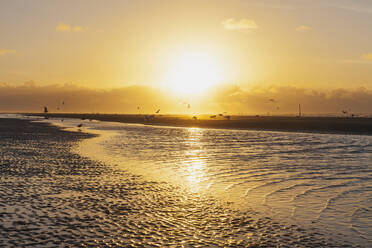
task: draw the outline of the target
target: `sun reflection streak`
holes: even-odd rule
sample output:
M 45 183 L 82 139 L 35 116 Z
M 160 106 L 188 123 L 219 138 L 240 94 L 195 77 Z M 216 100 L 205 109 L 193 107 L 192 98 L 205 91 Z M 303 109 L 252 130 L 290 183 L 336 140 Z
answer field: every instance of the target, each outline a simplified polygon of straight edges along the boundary
M 195 193 L 201 191 L 202 187 L 201 183 L 207 180 L 206 172 L 204 172 L 206 164 L 205 163 L 205 157 L 201 156 L 203 153 L 203 148 L 201 140 L 203 130 L 198 128 L 188 128 L 189 135 L 186 142 L 188 142 L 192 148 L 185 151 L 185 160 L 183 163 L 186 174 L 186 182 Z M 191 149 L 196 148 L 198 149 Z
M 194 160 L 196 161 L 192 161 L 191 164 L 188 164 L 187 171 L 188 172 L 187 179 L 189 182 L 189 183 L 194 185 L 199 183 L 204 179 L 205 175 L 203 171 L 204 167 L 204 161 L 200 160 Z

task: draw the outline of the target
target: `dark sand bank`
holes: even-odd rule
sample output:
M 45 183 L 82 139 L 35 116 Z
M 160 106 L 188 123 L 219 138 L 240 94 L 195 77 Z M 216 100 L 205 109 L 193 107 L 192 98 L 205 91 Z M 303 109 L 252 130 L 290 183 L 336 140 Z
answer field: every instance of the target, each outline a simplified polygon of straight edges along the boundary
M 1 175 L 0 192 L 0 247 L 25 247 L 29 246 L 46 247 L 157 247 L 161 246 L 186 247 L 344 247 L 348 244 L 331 245 L 338 242 L 329 239 L 314 230 L 305 230 L 293 225 L 287 225 L 275 222 L 268 217 L 259 217 L 252 212 L 241 212 L 231 209 L 224 204 L 209 196 L 193 193 L 166 183 L 150 182 L 109 165 L 104 165 L 72 153 L 71 149 L 79 140 L 92 137 L 88 134 L 63 131 L 55 127 L 44 124 L 12 119 L 0 119 L 0 171 Z
M 210 116 L 199 116 L 196 121 L 190 116 L 185 116 L 157 115 L 153 118 L 147 118 L 143 115 L 106 114 L 63 114 L 51 113 L 46 116 L 60 118 L 76 118 L 128 123 L 138 123 L 154 125 L 211 128 L 249 129 L 254 130 L 288 131 L 293 132 L 307 132 L 328 133 L 353 134 L 372 135 L 372 118 L 362 118 L 356 117 L 352 118 L 332 117 L 271 117 L 265 116 L 261 117 L 245 116 L 231 116 L 229 121 L 223 117 L 219 116 L 212 119 Z M 41 114 L 30 114 L 39 116 Z

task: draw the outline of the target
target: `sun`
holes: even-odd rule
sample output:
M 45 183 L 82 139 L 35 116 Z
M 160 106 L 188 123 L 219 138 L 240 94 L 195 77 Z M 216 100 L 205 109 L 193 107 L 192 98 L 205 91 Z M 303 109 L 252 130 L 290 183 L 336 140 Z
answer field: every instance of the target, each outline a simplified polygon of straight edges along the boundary
M 167 85 L 173 92 L 184 95 L 191 94 L 198 94 L 203 93 L 223 80 L 222 68 L 217 59 L 209 54 L 201 52 L 186 52 L 177 56 L 173 59 L 168 67 L 167 80 Z

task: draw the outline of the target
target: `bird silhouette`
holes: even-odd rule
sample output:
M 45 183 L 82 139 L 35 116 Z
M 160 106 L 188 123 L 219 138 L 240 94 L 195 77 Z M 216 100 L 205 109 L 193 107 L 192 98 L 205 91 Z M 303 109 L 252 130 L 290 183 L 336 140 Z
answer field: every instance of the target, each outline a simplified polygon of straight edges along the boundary
M 160 109 L 159 109 L 154 113 L 159 113 L 160 111 Z

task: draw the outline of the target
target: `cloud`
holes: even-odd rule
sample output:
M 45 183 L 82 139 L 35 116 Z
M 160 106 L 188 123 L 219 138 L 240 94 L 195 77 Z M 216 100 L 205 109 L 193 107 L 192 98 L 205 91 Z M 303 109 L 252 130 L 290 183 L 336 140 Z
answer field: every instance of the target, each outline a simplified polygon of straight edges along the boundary
M 254 20 L 246 19 L 241 19 L 237 20 L 233 18 L 229 18 L 231 19 L 227 19 L 222 22 L 224 29 L 229 30 L 235 31 L 240 30 L 251 31 L 255 30 L 259 28 L 255 21 Z
M 288 10 L 294 10 L 300 8 L 300 6 L 291 5 L 287 4 L 281 4 L 283 3 L 278 4 L 274 4 L 258 3 L 252 3 L 253 5 L 263 7 L 271 8 L 275 9 Z
M 372 52 L 370 53 L 369 53 L 362 55 L 362 58 L 369 61 L 372 61 Z
M 72 29 L 72 31 L 77 32 L 78 32 L 82 31 L 82 27 L 80 26 L 73 26 Z
M 72 84 L 60 85 L 39 85 L 31 81 L 22 85 L 14 86 L 4 83 L 0 83 L 0 111 L 25 112 L 41 112 L 44 105 L 52 112 L 76 112 L 125 113 L 138 113 L 137 107 L 140 106 L 141 113 L 152 113 L 159 107 L 163 113 L 183 113 L 187 110 L 181 100 L 177 97 L 154 88 L 142 86 L 134 86 L 104 90 L 80 87 Z M 214 87 L 207 97 L 191 103 L 192 113 L 219 113 L 227 111 L 232 114 L 242 113 L 247 114 L 283 114 L 297 114 L 299 102 L 301 104 L 304 114 L 332 114 L 341 115 L 342 109 L 354 113 L 371 114 L 372 91 L 362 88 L 351 90 L 342 89 L 326 90 L 318 90 L 284 86 L 254 87 L 250 89 L 244 89 L 236 85 Z
M 70 31 L 74 32 L 78 32 L 82 31 L 82 27 L 80 26 L 72 26 L 68 24 L 63 23 L 59 23 L 56 27 L 56 31 L 59 32 L 70 32 Z
M 142 113 L 153 113 L 158 107 L 163 111 L 178 111 L 172 107 L 177 105 L 178 101 L 170 96 L 152 88 L 143 86 L 134 86 L 104 90 L 82 87 L 72 84 L 67 84 L 61 85 L 57 84 L 51 85 L 40 85 L 32 81 L 16 86 L 8 83 L 0 83 L 0 111 L 41 112 L 44 105 L 52 112 L 79 112 L 122 113 L 138 113 L 137 107 L 140 106 Z
M 0 49 L 0 56 L 3 56 L 7 54 L 12 54 L 16 53 L 16 50 L 10 49 Z
M 362 6 L 354 5 L 356 6 L 346 5 L 338 5 L 340 6 L 335 6 L 338 8 L 351 11 L 361 13 L 372 14 L 372 8 L 367 6 Z
M 214 106 L 218 106 L 220 111 L 226 111 L 232 113 L 259 114 L 265 114 L 269 112 L 272 114 L 291 114 L 295 115 L 298 111 L 298 103 L 302 106 L 304 113 L 318 115 L 328 114 L 341 115 L 341 110 L 348 110 L 349 112 L 364 115 L 368 115 L 372 114 L 370 103 L 372 100 L 372 91 L 364 88 L 360 88 L 352 90 L 350 89 L 316 90 L 307 88 L 302 88 L 286 86 L 254 87 L 249 90 L 245 90 L 236 86 L 229 86 L 231 87 L 217 89 L 213 92 L 213 96 L 206 100 L 210 102 L 214 102 Z M 275 102 L 270 101 L 270 99 L 275 99 Z
M 71 30 L 71 29 L 70 25 L 62 23 L 61 23 L 57 25 L 56 30 L 59 32 L 67 32 Z
M 311 31 L 313 28 L 309 26 L 305 25 L 300 25 L 302 26 L 299 26 L 295 29 L 298 31 Z

